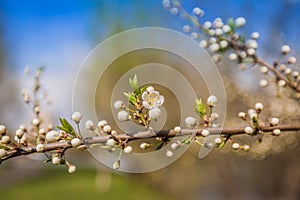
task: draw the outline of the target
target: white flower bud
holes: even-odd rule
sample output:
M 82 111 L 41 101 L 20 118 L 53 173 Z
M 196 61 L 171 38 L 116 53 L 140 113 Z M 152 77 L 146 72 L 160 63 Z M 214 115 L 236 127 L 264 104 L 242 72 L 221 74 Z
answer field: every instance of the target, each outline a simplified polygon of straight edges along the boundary
M 217 97 L 213 95 L 209 96 L 207 100 L 207 104 L 211 107 L 217 106 L 216 105 L 217 101 Z
M 288 54 L 290 51 L 291 50 L 289 46 L 287 45 L 283 45 L 281 48 L 282 55 L 283 54 Z
M 292 73 L 292 69 L 290 68 L 286 68 L 284 72 L 287 76 L 288 75 Z
M 115 170 L 120 168 L 120 160 L 117 160 L 113 165 L 113 169 L 115 169 Z
M 106 133 L 111 133 L 111 126 L 110 125 L 106 125 L 103 127 L 103 131 Z
M 279 123 L 279 119 L 277 118 L 272 118 L 270 123 L 272 127 L 273 126 L 277 126 Z
M 224 32 L 224 33 L 228 33 L 232 30 L 231 29 L 229 25 L 224 25 L 222 28 Z
M 220 40 L 220 45 L 222 49 L 226 48 L 228 46 L 228 42 L 224 40 L 222 40 L 221 42 Z
M 59 138 L 59 133 L 56 131 L 53 130 L 51 131 L 46 134 L 46 140 L 49 142 L 56 142 Z
M 183 32 L 187 33 L 191 31 L 191 27 L 188 25 L 184 25 L 182 28 Z
M 79 147 L 77 146 L 81 145 L 81 140 L 78 138 L 73 138 L 71 141 L 71 145 L 74 147 Z
M 191 36 L 193 39 L 197 39 L 199 37 L 198 33 L 194 32 L 193 33 L 192 31 Z
M 144 150 L 150 147 L 150 144 L 144 142 L 140 144 L 140 148 Z
M 166 151 L 166 156 L 168 157 L 172 157 L 173 156 L 173 152 L 169 150 Z
M 196 120 L 197 122 L 196 118 L 192 117 L 187 117 L 185 120 L 185 122 L 187 126 L 187 127 L 191 128 L 195 128 L 194 127 L 196 124 Z
M 69 165 L 68 166 L 68 172 L 70 173 L 74 173 L 76 170 L 76 166 L 71 164 Z
M 46 149 L 45 148 L 44 144 L 38 144 L 36 147 L 36 151 L 38 152 L 42 152 Z
M 251 35 L 252 38 L 254 39 L 258 39 L 260 35 L 258 32 L 253 32 Z
M 6 135 L 1 138 L 1 142 L 2 144 L 6 144 L 9 143 L 10 139 L 10 137 Z
M 212 43 L 209 47 L 209 49 L 211 52 L 215 52 L 219 50 L 220 48 L 219 44 L 215 43 L 213 45 Z
M 179 11 L 178 8 L 174 7 L 170 9 L 170 13 L 173 15 L 177 15 Z
M 23 137 L 24 133 L 24 131 L 20 129 L 17 129 L 15 133 L 18 138 L 21 139 Z
M 286 69 L 286 65 L 282 64 L 279 66 L 279 68 L 282 72 Z
M 260 67 L 260 69 L 261 73 L 266 74 L 268 72 L 268 68 L 265 66 L 264 66 Z
M 228 56 L 229 60 L 233 60 L 232 61 L 237 59 L 238 57 L 236 53 L 230 53 Z
M 221 28 L 217 28 L 215 31 L 215 35 L 219 36 L 223 34 L 223 30 Z
M 41 135 L 45 135 L 46 134 L 46 130 L 42 128 L 39 130 L 39 134 Z
M 255 108 L 257 111 L 261 111 L 263 108 L 263 104 L 261 103 L 257 103 L 255 104 Z
M 208 30 L 208 34 L 211 36 L 214 36 L 215 35 L 215 31 L 213 29 L 209 29 L 211 30 Z
M 288 58 L 288 63 L 291 64 L 295 64 L 297 61 L 298 60 L 294 57 L 292 56 Z
M 286 86 L 286 81 L 284 80 L 279 80 L 277 84 L 278 84 L 278 86 L 282 87 Z
M 119 111 L 118 114 L 118 120 L 122 122 L 127 121 L 129 118 L 129 113 L 127 111 L 123 110 L 121 111 Z
M 235 19 L 235 24 L 237 27 L 241 27 L 245 25 L 246 21 L 247 20 L 243 17 L 239 17 Z
M 171 144 L 171 148 L 174 150 L 178 149 L 181 145 L 180 142 L 175 142 Z
M 6 127 L 4 125 L 0 125 L 0 135 L 2 135 L 2 136 L 6 134 Z
M 279 129 L 274 129 L 273 132 L 274 135 L 279 136 L 281 134 L 281 130 Z
M 293 77 L 297 78 L 299 76 L 299 72 L 297 71 L 293 71 L 292 74 Z
M 76 123 L 79 123 L 82 118 L 82 116 L 80 112 L 74 112 L 72 115 L 71 119 Z
M 268 84 L 267 80 L 263 79 L 262 78 L 259 82 L 259 85 L 262 87 L 266 87 Z
M 32 123 L 34 126 L 38 126 L 40 124 L 40 120 L 38 118 L 34 118 L 32 121 Z
M 253 134 L 254 132 L 253 128 L 249 126 L 247 126 L 247 128 L 246 126 L 244 130 L 246 134 Z
M 240 118 L 245 119 L 246 119 L 246 113 L 244 112 L 239 112 L 238 115 Z
M 149 112 L 149 117 L 152 119 L 158 119 L 161 115 L 161 110 L 160 109 L 156 107 L 156 108 L 151 109 Z
M 102 120 L 98 122 L 98 126 L 101 130 L 106 124 L 107 126 L 107 121 L 106 120 Z
M 52 159 L 52 164 L 57 165 L 59 165 L 61 162 L 61 158 L 57 156 L 54 156 Z
M 256 51 L 255 49 L 251 48 L 247 49 L 247 51 L 248 55 L 253 56 L 251 55 L 255 55 Z
M 206 40 L 202 40 L 199 42 L 199 46 L 203 48 L 206 48 L 208 43 L 207 42 Z
M 221 144 L 222 143 L 222 139 L 218 137 L 219 138 L 215 138 L 215 140 L 214 140 L 216 144 Z
M 177 126 L 174 128 L 174 132 L 178 133 L 181 132 L 181 127 Z
M 198 7 L 195 7 L 192 12 L 194 13 L 194 15 L 201 17 L 204 15 L 204 11 Z
M 237 150 L 241 147 L 240 146 L 238 143 L 233 143 L 232 145 L 232 149 Z
M 205 21 L 203 25 L 203 28 L 207 29 L 211 28 L 212 24 L 210 21 Z
M 0 149 L 0 158 L 5 157 L 7 155 L 7 151 L 4 149 Z
M 249 49 L 252 48 L 253 49 L 257 49 L 258 47 L 257 41 L 252 39 L 248 39 L 250 40 L 247 40 L 245 44 Z
M 201 134 L 204 138 L 205 137 L 209 136 L 209 130 L 205 129 L 204 128 L 201 132 Z
M 118 102 L 117 100 L 114 104 L 114 108 L 117 109 L 121 110 L 126 108 L 126 107 L 123 101 L 118 100 Z
M 87 120 L 85 124 L 85 128 L 88 130 L 92 130 L 91 131 L 95 130 L 95 126 L 93 121 L 89 120 Z
M 128 154 L 132 152 L 133 150 L 132 146 L 127 146 L 124 148 L 124 152 Z
M 115 140 L 113 139 L 108 139 L 106 143 L 107 146 L 114 146 L 115 144 Z

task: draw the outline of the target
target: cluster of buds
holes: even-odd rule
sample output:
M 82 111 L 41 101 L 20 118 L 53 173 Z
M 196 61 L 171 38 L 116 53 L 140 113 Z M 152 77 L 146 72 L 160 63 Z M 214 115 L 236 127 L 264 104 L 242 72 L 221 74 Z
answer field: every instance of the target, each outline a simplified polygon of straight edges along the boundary
M 142 88 L 139 87 L 137 76 L 135 75 L 133 79 L 129 79 L 129 83 L 132 88 L 134 92 L 124 93 L 128 100 L 129 106 L 127 107 L 124 102 L 119 100 L 114 103 L 114 108 L 118 110 L 118 120 L 122 122 L 130 119 L 135 122 L 149 129 L 149 125 L 152 120 L 157 120 L 161 116 L 161 112 L 160 108 L 164 102 L 164 96 L 162 95 L 151 86 L 147 86 Z

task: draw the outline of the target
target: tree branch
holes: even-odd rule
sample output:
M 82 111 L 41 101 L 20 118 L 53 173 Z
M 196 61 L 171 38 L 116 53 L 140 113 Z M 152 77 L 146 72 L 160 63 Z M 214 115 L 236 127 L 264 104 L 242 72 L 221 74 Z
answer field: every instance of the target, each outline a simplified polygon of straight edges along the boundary
M 160 137 L 167 138 L 172 138 L 176 137 L 193 135 L 200 136 L 203 129 L 182 129 L 180 133 L 177 133 L 173 130 L 163 130 L 155 131 L 151 130 L 147 131 L 137 132 L 133 134 L 121 134 L 113 136 L 120 141 L 125 141 L 123 140 L 131 141 L 145 139 Z M 21 147 L 11 150 L 7 152 L 7 156 L 2 158 L 0 161 L 1 164 L 4 161 L 15 157 L 27 155 L 35 153 L 40 153 L 42 152 L 37 152 L 35 145 L 30 147 Z M 232 136 L 246 134 L 243 128 L 208 128 L 210 135 L 215 135 Z M 82 139 L 81 147 L 89 148 L 91 146 L 98 144 L 105 144 L 106 141 L 112 137 L 109 135 L 102 135 L 104 136 L 87 137 Z M 259 127 L 259 131 L 263 133 L 267 133 L 271 132 L 275 129 L 279 129 L 282 131 L 300 131 L 300 124 L 290 124 L 288 125 L 283 125 L 271 127 L 269 126 Z M 45 144 L 45 151 L 41 153 L 49 152 L 66 150 L 72 148 L 71 141 L 64 141 L 62 142 L 51 143 Z

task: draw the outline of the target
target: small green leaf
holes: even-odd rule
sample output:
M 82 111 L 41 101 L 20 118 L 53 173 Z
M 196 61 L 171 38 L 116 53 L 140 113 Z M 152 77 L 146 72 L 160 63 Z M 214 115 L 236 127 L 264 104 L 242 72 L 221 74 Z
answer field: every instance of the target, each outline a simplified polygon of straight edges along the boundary
M 10 150 L 8 149 L 11 149 L 7 147 L 0 144 L 0 149 Z
M 235 24 L 233 18 L 229 18 L 228 21 L 228 25 L 230 26 L 231 30 L 231 32 L 235 32 Z
M 129 92 L 129 93 L 124 92 L 125 97 L 127 98 L 129 103 L 133 105 L 136 105 L 137 101 L 137 99 L 134 93 Z
M 52 161 L 52 158 L 48 158 L 47 160 L 44 160 L 44 163 L 47 163 Z
M 66 132 L 72 135 L 72 136 L 76 136 L 75 130 L 74 129 L 72 125 L 64 118 L 59 118 L 60 122 L 62 126 L 57 126 L 57 128 Z
M 134 91 L 138 89 L 139 89 L 138 84 L 139 86 L 138 81 L 136 73 L 132 79 L 130 77 L 129 79 L 129 83 L 131 87 L 132 87 Z
M 165 142 L 163 141 L 159 143 L 155 150 L 155 151 L 160 150 L 163 146 Z
M 221 149 L 225 146 L 226 142 L 227 141 L 223 141 L 220 145 L 219 143 L 218 149 Z
M 253 117 L 252 120 L 254 127 L 257 128 L 258 126 L 258 121 L 257 117 Z
M 195 108 L 194 108 L 197 115 L 202 119 L 205 117 L 206 113 L 206 106 L 207 105 L 203 104 L 202 99 L 196 99 L 196 103 Z

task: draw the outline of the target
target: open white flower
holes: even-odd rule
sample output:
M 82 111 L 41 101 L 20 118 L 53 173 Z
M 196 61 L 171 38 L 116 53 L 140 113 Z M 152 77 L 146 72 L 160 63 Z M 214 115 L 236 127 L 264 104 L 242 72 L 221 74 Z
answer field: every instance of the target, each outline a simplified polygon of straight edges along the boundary
M 144 101 L 142 102 L 144 107 L 151 110 L 151 109 L 161 106 L 164 102 L 164 96 L 160 95 L 158 91 L 153 91 L 149 92 L 145 91 L 142 95 L 142 99 Z

